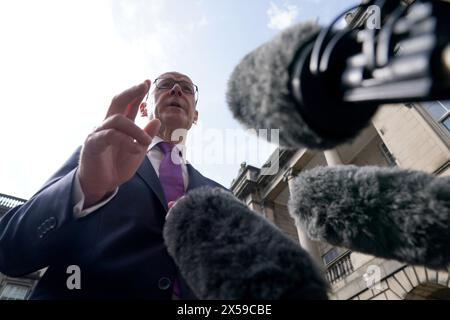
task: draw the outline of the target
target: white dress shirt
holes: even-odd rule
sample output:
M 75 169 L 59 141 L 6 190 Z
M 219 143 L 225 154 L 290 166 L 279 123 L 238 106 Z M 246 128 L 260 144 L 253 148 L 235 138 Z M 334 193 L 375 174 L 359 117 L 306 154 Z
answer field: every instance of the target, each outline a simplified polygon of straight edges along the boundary
M 117 194 L 119 187 L 106 199 L 88 208 L 83 209 L 85 198 L 84 194 L 82 190 L 79 178 L 78 170 L 74 179 L 73 192 L 73 197 L 75 205 L 74 204 L 73 211 L 75 218 L 81 218 L 96 210 L 100 208 L 109 202 Z M 156 173 L 159 178 L 159 168 L 164 156 L 163 152 L 156 145 L 160 142 L 165 141 L 158 136 L 155 136 L 152 141 L 149 147 L 147 152 L 147 156 L 151 163 Z M 185 190 L 187 189 L 189 176 L 185 159 L 182 155 L 182 151 L 186 147 L 182 144 L 176 146 L 180 153 L 171 153 L 175 161 L 180 161 L 182 169 L 182 173 L 184 184 Z

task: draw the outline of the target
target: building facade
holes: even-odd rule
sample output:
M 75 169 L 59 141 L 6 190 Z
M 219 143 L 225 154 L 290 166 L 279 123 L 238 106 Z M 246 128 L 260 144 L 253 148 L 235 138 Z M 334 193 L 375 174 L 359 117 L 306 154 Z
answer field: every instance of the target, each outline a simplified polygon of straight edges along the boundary
M 278 161 L 279 171 L 276 175 L 261 175 L 261 169 L 243 163 L 237 178 L 233 180 L 231 188 L 234 194 L 246 203 L 249 207 L 267 218 L 303 247 L 319 262 L 332 288 L 331 299 L 437 299 L 441 298 L 450 299 L 450 282 L 449 273 L 445 270 L 433 270 L 419 266 L 411 266 L 395 261 L 386 260 L 336 247 L 323 243 L 312 241 L 295 224 L 288 211 L 287 205 L 290 194 L 290 182 L 298 173 L 315 167 L 341 164 L 391 166 L 424 171 L 438 175 L 450 175 L 450 161 L 449 136 L 443 136 L 433 127 L 441 125 L 437 120 L 433 125 L 428 122 L 432 116 L 422 114 L 427 111 L 426 106 L 423 110 L 397 105 L 381 107 L 370 125 L 350 144 L 344 145 L 332 150 L 322 152 L 305 149 L 295 151 L 277 149 L 267 163 Z M 368 279 L 378 276 L 379 282 L 368 286 Z M 445 106 L 450 107 L 450 102 L 441 102 Z
M 40 272 L 34 272 L 34 273 L 18 278 L 9 277 L 0 273 L 0 300 L 22 300 L 27 299 L 35 285 L 40 278 L 41 274 Z M 0 194 L 0 219 L 9 210 L 19 205 L 23 204 L 26 200 L 3 194 Z
M 267 164 L 278 163 L 279 171 L 274 175 L 262 175 L 260 169 L 243 163 L 236 179 L 233 180 L 231 187 L 233 193 L 251 208 L 271 221 L 300 245 L 318 262 L 331 286 L 330 298 L 341 300 L 355 299 L 360 300 L 445 299 L 450 299 L 450 279 L 448 270 L 434 270 L 418 266 L 408 265 L 397 261 L 387 260 L 310 240 L 301 229 L 296 226 L 287 209 L 291 181 L 298 173 L 319 166 L 330 166 L 344 164 L 386 166 L 396 166 L 407 169 L 419 170 L 441 176 L 450 175 L 450 101 L 436 101 L 428 103 L 414 103 L 406 105 L 387 105 L 381 106 L 368 127 L 351 143 L 323 152 L 305 149 L 297 150 L 287 150 L 279 149 L 268 159 Z M 354 25 L 364 22 L 368 14 L 363 10 L 357 10 L 347 16 L 347 22 Z

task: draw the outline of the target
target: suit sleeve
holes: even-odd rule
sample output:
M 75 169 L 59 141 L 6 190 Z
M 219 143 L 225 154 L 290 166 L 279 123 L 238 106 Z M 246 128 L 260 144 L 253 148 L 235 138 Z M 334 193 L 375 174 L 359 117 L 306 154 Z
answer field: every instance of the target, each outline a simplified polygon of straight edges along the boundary
M 0 272 L 15 277 L 30 273 L 48 266 L 51 260 L 62 259 L 70 239 L 76 232 L 82 232 L 78 228 L 73 212 L 72 191 L 73 181 L 77 171 L 81 147 L 79 147 L 60 169 L 49 179 L 39 191 L 24 204 L 8 211 L 0 220 Z
M 83 209 L 84 205 L 85 197 L 80 183 L 79 176 L 79 172 L 77 172 L 74 177 L 73 190 L 72 196 L 74 203 L 73 213 L 76 218 L 82 218 L 104 206 L 112 200 L 118 192 L 119 188 L 117 187 L 111 195 L 104 200 L 98 203 L 87 208 Z

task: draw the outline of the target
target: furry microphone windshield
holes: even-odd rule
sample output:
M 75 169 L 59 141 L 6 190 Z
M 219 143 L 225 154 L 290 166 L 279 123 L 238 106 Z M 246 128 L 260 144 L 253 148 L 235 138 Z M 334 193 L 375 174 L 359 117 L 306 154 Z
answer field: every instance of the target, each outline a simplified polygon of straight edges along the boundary
M 434 268 L 445 268 L 450 262 L 450 177 L 438 177 L 422 172 L 393 168 L 359 167 L 351 166 L 319 167 L 302 173 L 295 178 L 294 187 L 289 204 L 290 214 L 304 227 L 311 238 L 317 240 L 384 258 L 398 260 L 406 263 L 423 265 Z
M 323 81 L 313 86 L 308 79 L 297 78 L 292 75 L 292 70 L 302 55 L 309 53 L 307 49 L 321 31 L 321 27 L 314 23 L 303 23 L 291 27 L 282 32 L 269 42 L 261 46 L 243 58 L 234 70 L 228 83 L 227 95 L 227 102 L 234 117 L 249 129 L 279 129 L 279 139 L 282 146 L 295 148 L 304 147 L 316 149 L 328 149 L 351 140 L 365 127 L 376 110 L 377 106 L 366 106 L 362 104 L 352 105 L 343 105 L 339 94 L 335 95 L 341 84 L 332 82 Z M 311 85 L 311 88 L 302 87 L 308 97 L 304 102 L 300 102 L 296 99 L 292 85 L 292 80 L 298 80 L 305 86 Z M 348 54 L 344 48 L 342 53 L 344 57 Z
M 177 202 L 168 215 L 164 231 L 164 237 L 169 253 L 174 259 L 182 275 L 198 298 L 203 299 L 306 299 L 310 300 L 327 299 L 327 285 L 309 255 L 296 243 L 281 232 L 264 218 L 253 212 L 243 203 L 238 200 L 230 193 L 221 189 L 200 188 L 194 190 Z

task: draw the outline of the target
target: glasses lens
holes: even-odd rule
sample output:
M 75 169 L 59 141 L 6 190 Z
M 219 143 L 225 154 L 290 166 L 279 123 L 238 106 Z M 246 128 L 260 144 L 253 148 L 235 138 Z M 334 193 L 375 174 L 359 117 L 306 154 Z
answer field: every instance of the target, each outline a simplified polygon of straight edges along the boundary
M 163 89 L 170 89 L 174 87 L 175 82 L 173 79 L 169 78 L 160 78 L 162 79 L 157 79 L 157 80 L 156 84 L 158 88 Z
M 161 78 L 156 80 L 156 84 L 157 88 L 162 89 L 172 89 L 176 82 L 177 82 L 184 93 L 193 95 L 196 91 L 194 85 L 186 81 L 175 81 L 174 79 L 170 78 Z
M 183 81 L 179 82 L 179 83 L 181 87 L 184 92 L 190 94 L 194 94 L 194 89 L 193 85 L 187 82 Z

